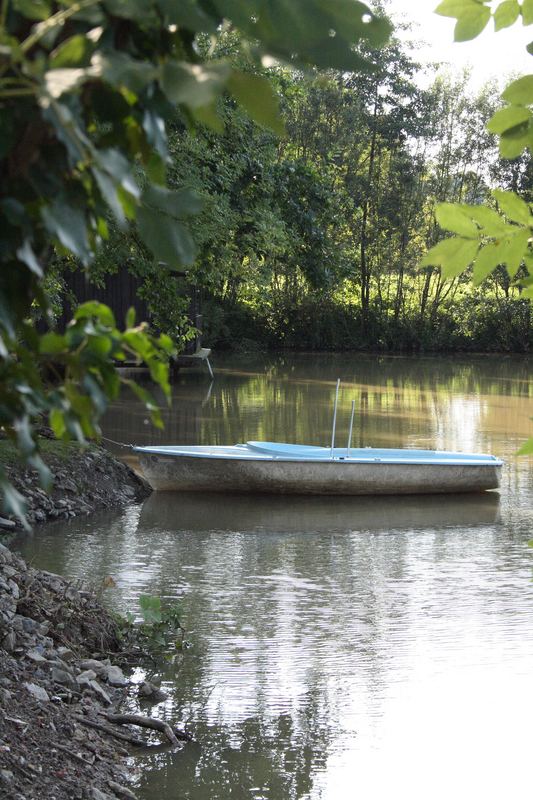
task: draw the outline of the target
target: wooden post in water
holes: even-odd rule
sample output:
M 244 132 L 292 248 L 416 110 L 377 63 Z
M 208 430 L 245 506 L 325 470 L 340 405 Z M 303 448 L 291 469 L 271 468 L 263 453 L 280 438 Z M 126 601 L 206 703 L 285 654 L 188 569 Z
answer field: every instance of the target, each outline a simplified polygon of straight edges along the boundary
M 333 459 L 334 455 L 335 433 L 336 427 L 337 409 L 339 392 L 340 384 L 340 379 L 337 379 L 336 392 L 335 397 L 334 410 L 332 430 L 331 449 L 331 458 Z

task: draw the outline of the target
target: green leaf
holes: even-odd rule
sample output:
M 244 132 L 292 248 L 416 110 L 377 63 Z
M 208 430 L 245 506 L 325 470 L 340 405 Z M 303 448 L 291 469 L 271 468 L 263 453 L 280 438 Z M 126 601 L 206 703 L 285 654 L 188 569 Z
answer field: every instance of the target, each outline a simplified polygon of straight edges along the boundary
M 533 438 L 529 438 L 522 446 L 517 452 L 517 455 L 533 455 Z M 529 542 L 528 545 L 529 547 Z
M 180 28 L 184 28 L 191 31 L 200 32 L 215 33 L 217 28 L 217 22 L 212 16 L 207 14 L 195 0 L 160 0 L 156 0 L 156 4 L 162 13 L 167 26 L 176 25 Z M 222 24 L 222 17 L 218 22 Z
M 521 8 L 522 18 L 524 26 L 529 25 L 533 23 L 533 0 L 523 0 Z
M 487 125 L 487 130 L 491 133 L 499 135 L 510 129 L 529 121 L 531 113 L 526 107 L 512 105 L 499 110 L 492 116 Z
M 510 83 L 503 92 L 502 97 L 508 103 L 525 106 L 533 104 L 533 75 L 530 74 L 522 77 Z
M 89 246 L 85 216 L 81 210 L 69 204 L 64 199 L 58 199 L 41 210 L 41 215 L 48 231 L 61 242 L 61 244 L 81 259 L 82 263 L 86 265 L 90 261 L 91 253 Z
M 225 63 L 210 62 L 208 66 L 182 62 L 170 61 L 165 63 L 162 69 L 161 80 L 162 89 L 171 102 L 186 105 L 192 109 L 198 109 L 211 104 L 224 88 L 231 72 L 230 66 Z
M 22 14 L 26 18 L 34 20 L 43 21 L 49 18 L 52 12 L 50 3 L 45 0 L 13 0 L 13 6 L 15 10 Z
M 490 10 L 487 6 L 476 3 L 469 3 L 465 11 L 457 21 L 454 32 L 454 39 L 457 43 L 471 40 L 477 37 L 484 29 L 492 16 Z
M 158 74 L 157 68 L 147 60 L 136 60 L 124 53 L 115 51 L 103 53 L 98 50 L 91 59 L 91 70 L 99 76 L 105 82 L 112 86 L 119 88 L 125 88 L 137 96 L 141 93 L 148 84 L 155 80 Z
M 29 240 L 25 238 L 23 245 L 17 249 L 16 254 L 20 261 L 26 264 L 32 272 L 40 278 L 43 277 L 43 270 L 34 253 Z
M 147 187 L 143 195 L 143 202 L 147 205 L 177 219 L 183 219 L 189 216 L 198 214 L 201 211 L 203 204 L 201 199 L 195 191 L 190 189 L 170 190 L 164 187 L 151 185 Z
M 509 191 L 505 191 L 496 189 L 492 193 L 496 200 L 501 210 L 507 218 L 522 225 L 531 226 L 533 222 L 533 218 L 528 204 L 514 193 Z
M 531 146 L 531 133 L 528 125 L 520 125 L 503 133 L 500 138 L 499 147 L 500 157 L 508 159 L 515 159 L 529 146 Z
M 448 278 L 455 277 L 465 270 L 475 258 L 479 245 L 477 241 L 469 240 L 458 237 L 455 237 L 443 240 L 429 250 L 421 262 L 422 266 L 432 265 L 441 266 L 443 277 Z
M 463 207 L 470 217 L 482 227 L 482 234 L 492 237 L 499 237 L 507 235 L 510 228 L 496 211 L 483 205 L 477 205 L 473 206 L 465 205 Z
M 473 4 L 476 0 L 444 0 L 435 8 L 435 13 L 439 15 L 459 19 L 464 14 L 466 9 Z
M 3 495 L 3 505 L 5 513 L 16 516 L 22 523 L 26 529 L 30 529 L 26 519 L 27 504 L 25 499 L 3 475 L 0 481 L 0 485 Z
M 95 318 L 104 325 L 111 328 L 116 328 L 116 323 L 115 318 L 111 309 L 106 305 L 97 301 L 89 301 L 78 306 L 74 314 L 74 320 L 88 320 Z
M 63 410 L 57 407 L 55 407 L 50 410 L 49 415 L 49 424 L 53 431 L 56 438 L 61 439 L 63 438 L 66 432 L 66 426 L 65 421 L 64 414 Z
M 196 249 L 190 233 L 181 223 L 155 209 L 143 205 L 138 211 L 137 216 L 138 230 L 143 241 L 156 258 L 164 262 L 171 268 L 192 264 L 196 254 Z
M 137 20 L 141 22 L 150 23 L 150 16 L 154 16 L 154 5 L 152 0 L 104 0 L 103 4 L 110 13 L 114 16 L 128 20 Z
M 66 350 L 66 340 L 64 336 L 56 332 L 51 331 L 41 336 L 39 340 L 39 352 L 44 355 L 55 355 L 62 353 Z
M 472 238 L 477 239 L 479 236 L 479 229 L 460 205 L 448 203 L 440 203 L 436 208 L 435 213 L 437 221 L 442 228 L 467 238 Z
M 498 31 L 514 24 L 520 14 L 520 6 L 517 0 L 504 0 L 497 8 L 494 14 L 495 31 Z
M 477 286 L 491 274 L 502 261 L 501 260 L 499 243 L 491 243 L 481 248 L 474 263 L 473 272 L 473 283 Z
M 139 603 L 144 622 L 148 624 L 161 623 L 162 619 L 161 608 L 161 600 L 158 596 L 141 595 L 139 598 Z
M 125 323 L 125 328 L 132 328 L 135 326 L 136 312 L 133 306 L 128 309 L 126 314 Z
M 89 65 L 90 59 L 96 45 L 85 35 L 78 34 L 69 38 L 56 48 L 50 55 L 50 66 L 54 69 L 69 67 L 85 67 Z
M 264 77 L 234 70 L 228 80 L 227 87 L 230 92 L 255 122 L 264 127 L 269 128 L 281 136 L 286 132 L 280 113 L 278 98 L 270 81 Z
M 515 276 L 525 256 L 528 252 L 528 245 L 530 232 L 522 229 L 518 231 L 515 235 L 504 240 L 500 244 L 501 258 L 501 262 L 506 264 L 508 273 L 511 277 Z

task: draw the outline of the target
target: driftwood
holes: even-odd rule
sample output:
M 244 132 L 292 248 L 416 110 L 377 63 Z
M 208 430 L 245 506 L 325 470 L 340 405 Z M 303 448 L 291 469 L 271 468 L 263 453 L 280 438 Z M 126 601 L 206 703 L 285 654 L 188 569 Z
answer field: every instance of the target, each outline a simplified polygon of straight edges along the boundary
M 178 738 L 170 726 L 164 721 L 144 716 L 131 714 L 126 714 L 122 715 L 106 713 L 105 718 L 110 722 L 121 725 L 128 724 L 145 728 L 156 730 L 164 734 L 171 743 L 176 746 L 179 744 Z
M 109 726 L 95 721 L 84 716 L 74 715 L 74 719 L 80 723 L 106 734 L 136 746 L 145 746 L 145 742 L 137 737 L 122 733 Z

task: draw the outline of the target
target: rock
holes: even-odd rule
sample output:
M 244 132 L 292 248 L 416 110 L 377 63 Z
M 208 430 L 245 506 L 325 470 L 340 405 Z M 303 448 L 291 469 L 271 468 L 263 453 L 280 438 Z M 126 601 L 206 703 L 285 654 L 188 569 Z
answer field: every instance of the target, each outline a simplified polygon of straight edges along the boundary
M 143 699 L 149 700 L 153 703 L 158 703 L 168 699 L 168 695 L 156 686 L 148 681 L 144 681 L 139 687 L 138 692 L 138 696 Z
M 76 678 L 77 683 L 81 687 L 90 686 L 91 682 L 96 679 L 97 675 L 93 670 L 86 670 L 79 674 Z
M 90 796 L 91 800 L 113 800 L 109 794 L 103 792 L 97 788 L 93 787 L 89 796 Z
M 12 653 L 15 649 L 17 641 L 16 635 L 14 631 L 9 631 L 2 641 L 2 645 L 3 649 L 7 651 L 8 653 Z
M 0 687 L 0 703 L 1 705 L 5 705 L 11 700 L 13 696 L 11 692 L 7 689 L 2 687 L 1 689 Z
M 110 788 L 114 793 L 120 797 L 125 797 L 132 800 L 137 800 L 136 795 L 128 788 L 114 781 L 109 780 L 108 784 Z
M 128 685 L 129 681 L 125 677 L 122 671 L 119 667 L 114 665 L 111 665 L 106 668 L 106 671 L 104 675 L 104 679 L 108 682 L 110 686 L 117 687 L 124 687 Z
M 94 659 L 85 659 L 79 662 L 79 666 L 84 670 L 92 670 L 99 676 L 104 675 L 107 670 L 108 665 L 101 661 Z
M 110 705 L 112 701 L 107 693 L 99 683 L 95 680 L 89 682 L 88 687 L 102 700 L 107 704 L 105 705 Z
M 37 650 L 35 649 L 27 652 L 26 657 L 36 663 L 46 663 L 47 659 Z
M 77 682 L 73 676 L 68 672 L 63 669 L 53 666 L 51 672 L 51 678 L 54 682 L 64 686 L 70 689 L 77 690 L 78 686 Z
M 14 776 L 13 772 L 9 770 L 5 769 L 1 769 L 0 772 L 0 778 L 1 782 L 5 784 L 9 784 L 13 782 Z
M 20 598 L 20 592 L 18 584 L 14 581 L 10 579 L 8 582 L 8 586 L 11 594 L 14 599 L 17 600 Z
M 23 684 L 28 691 L 38 700 L 44 702 L 49 702 L 50 698 L 46 690 L 42 687 L 33 683 L 27 682 Z
M 76 657 L 75 653 L 68 647 L 60 646 L 57 650 L 58 657 L 64 662 L 70 662 L 75 661 Z
M 7 530 L 14 530 L 16 526 L 16 524 L 13 520 L 9 520 L 2 517 L 0 517 L 0 528 Z

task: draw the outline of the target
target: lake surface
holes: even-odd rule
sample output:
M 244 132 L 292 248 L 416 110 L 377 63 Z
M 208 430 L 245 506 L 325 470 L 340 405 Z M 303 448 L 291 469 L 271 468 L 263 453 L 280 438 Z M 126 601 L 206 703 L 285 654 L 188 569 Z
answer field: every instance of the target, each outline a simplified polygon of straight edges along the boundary
M 533 364 L 522 358 L 444 359 L 309 355 L 290 357 L 216 359 L 213 384 L 202 371 L 183 373 L 177 378 L 165 433 L 152 431 L 142 408 L 134 401 L 121 401 L 106 418 L 105 435 L 124 442 L 224 444 L 259 439 L 329 445 L 336 378 L 343 379 L 337 427 L 339 447 L 346 442 L 352 398 L 356 401 L 355 446 L 418 447 L 490 452 L 506 459 L 501 492 L 469 497 L 378 498 L 300 498 L 156 495 L 119 513 L 51 525 L 16 543 L 20 552 L 37 566 L 97 582 L 111 574 L 118 585 L 106 594 L 120 611 L 138 611 L 139 594 L 156 594 L 181 601 L 190 647 L 179 664 L 170 663 L 157 675 L 171 699 L 152 710 L 175 724 L 187 722 L 196 740 L 176 753 L 163 748 L 136 758 L 138 795 L 145 800 L 226 800 L 335 800 L 349 796 L 368 799 L 517 798 L 531 795 L 531 727 L 533 716 L 533 552 L 526 544 L 533 536 L 533 462 L 513 455 L 533 430 Z

